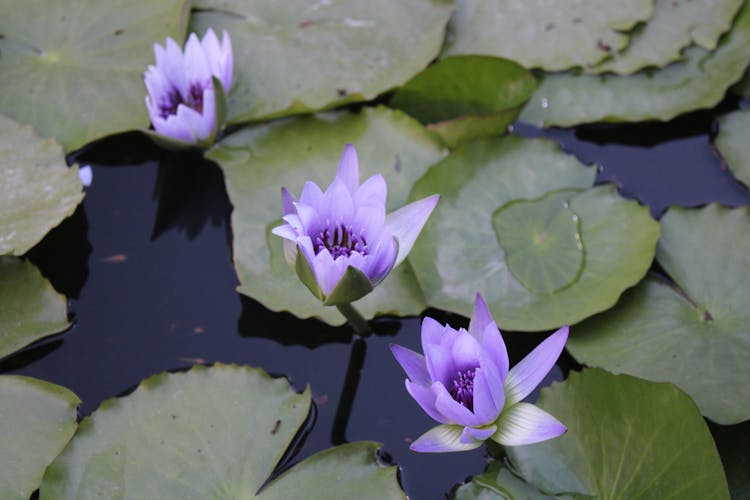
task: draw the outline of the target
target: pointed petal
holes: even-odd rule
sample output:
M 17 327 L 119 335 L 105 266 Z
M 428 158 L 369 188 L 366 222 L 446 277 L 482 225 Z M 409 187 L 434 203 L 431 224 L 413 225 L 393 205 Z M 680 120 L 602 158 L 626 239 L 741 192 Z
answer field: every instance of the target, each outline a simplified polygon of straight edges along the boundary
M 477 417 L 481 423 L 481 425 L 485 425 L 495 421 L 499 415 L 502 407 L 498 408 L 495 403 L 493 396 L 490 389 L 490 385 L 483 370 L 478 367 L 475 371 L 473 390 L 473 412 Z
M 341 179 L 337 177 L 326 190 L 321 201 L 321 214 L 325 214 L 325 217 L 333 224 L 345 223 L 349 224 L 353 221 L 354 213 L 354 207 L 351 195 L 344 183 Z
M 276 235 L 291 241 L 296 241 L 298 237 L 298 234 L 290 224 L 284 224 L 279 226 L 274 227 L 271 232 Z
M 315 209 L 319 209 L 321 205 L 321 201 L 323 198 L 323 192 L 319 186 L 315 183 L 311 181 L 307 181 L 304 186 L 301 193 L 300 198 L 300 202 L 304 204 L 309 205 Z
M 431 385 L 431 381 L 428 373 L 424 356 L 409 349 L 396 344 L 390 344 L 390 348 L 394 356 L 412 382 L 425 386 Z
M 444 346 L 433 344 L 425 345 L 424 353 L 427 367 L 430 378 L 433 382 L 440 382 L 446 385 L 457 371 L 450 354 L 450 350 Z
M 282 202 L 284 214 L 296 213 L 296 208 L 295 210 L 294 204 L 297 200 L 286 188 L 282 187 Z
M 458 425 L 440 425 L 433 428 L 414 441 L 410 447 L 411 450 L 418 452 L 428 452 L 426 453 L 443 452 L 468 451 L 481 446 L 482 442 L 464 443 L 461 442 L 461 436 L 463 431 L 463 427 Z
M 359 173 L 357 153 L 355 147 L 351 144 L 347 144 L 344 149 L 337 170 L 336 177 L 342 180 L 350 193 L 351 196 L 356 192 L 359 186 Z
M 499 370 L 500 374 L 503 379 L 506 377 L 509 366 L 509 361 L 506 347 L 499 330 L 485 302 L 479 293 L 475 299 L 475 304 L 469 327 L 469 331 L 480 343 L 483 349 L 488 353 Z
M 532 444 L 560 436 L 568 429 L 554 417 L 541 409 L 529 403 L 517 403 L 504 411 L 497 423 L 499 430 L 491 437 L 495 441 L 506 446 L 516 446 Z
M 505 393 L 504 384 L 505 378 L 501 376 L 497 367 L 486 351 L 480 354 L 480 367 L 486 379 L 488 388 L 496 409 L 497 409 L 500 413 L 505 405 Z
M 224 29 L 222 36 L 222 42 L 221 46 L 222 54 L 222 63 L 221 67 L 222 71 L 221 80 L 224 86 L 225 91 L 228 96 L 231 89 L 233 78 L 233 52 L 230 38 L 228 32 Z
M 421 339 L 423 352 L 426 352 L 426 346 L 431 344 L 440 345 L 440 340 L 444 330 L 444 326 L 442 325 L 434 319 L 426 316 L 422 321 L 421 328 Z
M 386 225 L 393 235 L 398 240 L 399 248 L 398 255 L 394 267 L 401 263 L 406 258 L 423 227 L 436 205 L 439 199 L 439 195 L 433 195 L 405 206 L 386 216 Z
M 490 324 L 496 324 L 485 302 L 478 292 L 475 297 L 475 303 L 470 322 L 468 330 L 471 333 L 476 336 L 484 332 L 486 326 Z
M 467 443 L 483 442 L 495 433 L 497 429 L 496 425 L 489 426 L 491 427 L 481 428 L 465 427 L 460 438 L 462 443 Z
M 433 393 L 436 395 L 435 408 L 451 422 L 463 426 L 478 426 L 487 422 L 481 422 L 479 418 L 468 409 L 453 399 L 443 384 L 439 382 L 435 382 L 432 386 Z
M 506 406 L 512 405 L 522 400 L 531 393 L 552 368 L 559 357 L 567 341 L 569 329 L 566 325 L 546 339 L 509 371 L 505 382 Z
M 451 351 L 451 355 L 455 366 L 458 370 L 463 371 L 473 369 L 479 366 L 479 357 L 481 349 L 479 344 L 475 338 L 469 334 L 466 330 L 462 330 L 453 345 Z
M 435 397 L 430 387 L 426 387 L 407 380 L 406 379 L 405 384 L 407 391 L 430 417 L 441 423 L 449 423 L 448 419 L 437 410 L 435 406 Z
M 385 180 L 380 173 L 369 178 L 354 192 L 353 197 L 355 204 L 359 206 L 366 206 L 377 207 L 385 212 L 385 206 L 387 194 L 387 185 Z

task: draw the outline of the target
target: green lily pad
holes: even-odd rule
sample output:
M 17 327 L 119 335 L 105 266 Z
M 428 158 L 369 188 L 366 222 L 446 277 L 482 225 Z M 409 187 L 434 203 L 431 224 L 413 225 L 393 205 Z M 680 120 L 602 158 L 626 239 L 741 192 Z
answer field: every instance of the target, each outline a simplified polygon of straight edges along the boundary
M 612 185 L 591 188 L 596 170 L 582 166 L 574 157 L 563 154 L 555 142 L 542 139 L 525 139 L 510 137 L 478 140 L 456 151 L 431 169 L 416 183 L 411 196 L 419 199 L 428 192 L 441 194 L 441 200 L 411 252 L 409 260 L 430 306 L 470 316 L 476 292 L 481 293 L 501 328 L 518 331 L 545 330 L 573 323 L 613 305 L 624 290 L 638 282 L 651 264 L 659 232 L 658 225 L 650 216 L 647 208 L 621 198 Z M 519 271 L 522 260 L 510 269 L 504 249 L 499 243 L 505 233 L 519 241 L 534 235 L 525 228 L 503 228 L 499 235 L 493 224 L 493 212 L 514 200 L 534 200 L 559 190 L 575 190 L 569 197 L 568 207 L 558 205 L 563 217 L 578 216 L 585 257 L 583 268 L 573 282 L 553 293 L 537 293 L 529 289 L 513 275 Z M 565 267 L 567 280 L 575 266 L 576 252 L 571 256 L 569 240 L 554 237 L 555 247 L 527 257 L 534 260 L 553 259 L 543 265 L 548 269 Z M 562 279 L 550 283 L 542 276 L 531 278 L 527 275 L 524 279 L 544 290 L 553 289 Z M 533 225 L 540 228 L 555 212 L 543 210 Z M 569 226 L 569 235 L 575 235 L 574 229 Z
M 390 106 L 407 112 L 438 133 L 451 148 L 478 137 L 503 134 L 506 128 L 516 117 L 521 107 L 530 97 L 536 87 L 536 79 L 525 69 L 513 61 L 487 56 L 449 57 L 432 65 L 397 90 L 390 102 Z
M 749 66 L 744 75 L 740 81 L 730 88 L 732 92 L 738 95 L 746 97 L 750 97 L 750 68 Z
M 514 200 L 501 207 L 493 214 L 492 221 L 499 244 L 505 253 L 506 262 L 511 273 L 530 291 L 536 293 L 554 293 L 576 281 L 584 267 L 584 251 L 580 231 L 580 221 L 577 214 L 569 208 L 568 199 L 576 192 L 570 191 L 549 193 L 538 200 Z
M 64 451 L 47 469 L 40 491 L 40 499 L 99 498 L 141 499 L 146 498 L 263 498 L 344 498 L 356 487 L 360 498 L 406 498 L 398 485 L 396 466 L 384 467 L 376 461 L 377 444 L 367 442 L 353 443 L 323 451 L 294 466 L 259 492 L 308 416 L 311 400 L 309 388 L 302 394 L 295 393 L 285 379 L 273 379 L 260 369 L 230 365 L 216 365 L 212 367 L 195 366 L 188 372 L 156 375 L 146 380 L 129 396 L 105 401 L 97 411 L 82 421 L 76 434 Z
M 53 228 L 72 213 L 83 198 L 82 185 L 77 172 L 77 166 L 67 167 L 60 147 L 53 139 L 41 139 L 27 126 L 22 126 L 0 115 L 0 175 L 3 179 L 0 189 L 0 254 L 22 255 L 37 243 Z
M 647 279 L 625 295 L 615 308 L 576 327 L 568 342 L 568 349 L 580 362 L 652 380 L 672 382 L 689 394 L 696 402 L 704 415 L 721 424 L 737 423 L 750 418 L 750 365 L 746 362 L 750 355 L 750 289 L 747 285 L 750 278 L 750 214 L 747 207 L 732 209 L 711 205 L 699 210 L 671 208 L 662 219 L 662 235 L 657 252 L 657 260 L 675 284 L 654 276 Z
M 671 384 L 659 384 L 624 375 L 614 375 L 598 369 L 587 369 L 580 373 L 573 372 L 564 383 L 556 383 L 543 391 L 538 405 L 567 425 L 567 433 L 559 438 L 533 445 L 506 448 L 513 466 L 524 478 L 549 495 L 564 493 L 593 498 L 705 498 L 730 499 L 727 484 L 718 453 L 706 423 L 689 397 Z
M 367 0 L 330 0 L 316 1 L 300 0 L 277 2 L 266 0 L 196 0 L 192 5 L 196 9 L 191 19 L 191 29 L 201 34 L 211 26 L 215 31 L 227 30 L 231 35 L 234 52 L 235 84 L 229 96 L 229 123 L 236 123 L 332 108 L 347 103 L 370 100 L 382 93 L 404 83 L 429 64 L 437 55 L 442 44 L 448 19 L 453 9 L 452 1 L 444 0 L 383 0 L 375 3 Z
M 3 437 L 0 459 L 0 497 L 6 500 L 28 500 L 32 493 L 40 486 L 45 469 L 62 450 L 73 435 L 76 429 L 77 407 L 80 401 L 76 395 L 63 387 L 30 377 L 5 375 L 0 377 L 0 433 Z
M 542 126 L 571 126 L 583 123 L 658 120 L 665 121 L 685 112 L 714 106 L 723 99 L 728 88 L 741 78 L 750 61 L 750 4 L 746 3 L 737 16 L 731 31 L 723 37 L 715 51 L 711 51 L 698 47 L 691 47 L 684 51 L 684 61 L 670 65 L 655 71 L 646 71 L 627 76 L 574 74 L 567 73 L 546 75 L 534 95 L 521 113 L 520 120 Z
M 146 91 L 141 75 L 154 60 L 152 45 L 156 42 L 163 44 L 167 36 L 180 40 L 184 37 L 188 13 L 186 0 L 158 0 L 136 3 L 126 0 L 103 2 L 92 0 L 32 0 L 19 3 L 13 0 L 0 0 L 0 78 L 0 112 L 22 123 L 30 123 L 41 136 L 56 138 L 67 152 L 75 150 L 91 141 L 117 132 L 144 127 L 149 121 L 144 101 Z
M 750 186 L 750 110 L 741 110 L 727 114 L 719 119 L 720 130 L 714 143 L 735 177 L 747 186 Z
M 615 2 L 600 2 L 593 0 L 557 1 L 552 4 L 546 0 L 459 0 L 457 9 L 448 26 L 448 34 L 443 55 L 480 54 L 507 58 L 518 62 L 526 67 L 556 71 L 578 66 L 587 67 L 595 64 L 626 47 L 628 43 L 628 36 L 625 32 L 632 29 L 638 23 L 650 19 L 653 9 L 653 0 L 630 0 Z
M 67 306 L 65 297 L 55 291 L 51 285 L 33 264 L 16 257 L 0 256 L 0 303 L 3 307 L 0 311 L 0 359 L 9 355 L 41 338 L 63 331 L 70 326 L 67 316 Z
M 235 263 L 240 283 L 238 291 L 259 301 L 272 310 L 286 310 L 302 318 L 316 316 L 331 324 L 343 324 L 345 320 L 335 308 L 323 306 L 301 282 L 284 258 L 282 238 L 271 234 L 271 229 L 282 223 L 281 186 L 285 187 L 298 197 L 306 180 L 312 180 L 324 189 L 333 181 L 341 152 L 346 143 L 353 143 L 358 151 L 361 181 L 380 172 L 388 183 L 387 207 L 389 212 L 406 204 L 408 192 L 417 178 L 446 154 L 439 141 L 412 118 L 400 112 L 380 107 L 363 109 L 358 115 L 345 112 L 330 113 L 284 120 L 245 129 L 228 137 L 208 152 L 208 157 L 218 162 L 224 172 L 229 197 L 234 207 L 232 218 Z M 394 270 L 374 291 L 356 303 L 357 310 L 368 319 L 379 314 L 416 315 L 426 308 L 425 299 L 406 261 Z
M 546 495 L 533 486 L 519 478 L 509 471 L 507 467 L 499 460 L 494 460 L 489 463 L 486 471 L 480 475 L 472 477 L 470 481 L 458 487 L 455 493 L 454 500 L 513 500 L 530 499 L 541 500 L 559 498 L 563 497 L 550 496 Z
M 721 35 L 730 29 L 733 20 L 744 0 L 654 0 L 654 16 L 644 25 L 637 27 L 631 35 L 630 43 L 626 49 L 589 70 L 594 73 L 611 72 L 622 74 L 629 74 L 647 67 L 662 67 L 681 58 L 682 49 L 694 44 L 709 50 L 714 50 Z

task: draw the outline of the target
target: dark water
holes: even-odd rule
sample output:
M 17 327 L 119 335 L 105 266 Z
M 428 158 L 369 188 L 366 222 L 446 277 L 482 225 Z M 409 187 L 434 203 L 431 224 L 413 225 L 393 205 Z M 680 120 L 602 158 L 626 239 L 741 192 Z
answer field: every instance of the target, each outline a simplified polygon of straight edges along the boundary
M 330 446 L 334 419 L 352 348 L 352 333 L 347 327 L 333 328 L 313 320 L 301 321 L 288 314 L 272 313 L 254 301 L 234 292 L 237 282 L 231 260 L 230 208 L 219 167 L 198 158 L 163 153 L 135 134 L 101 144 L 78 155 L 77 161 L 93 165 L 94 177 L 81 208 L 29 254 L 57 289 L 71 297 L 69 307 L 76 324 L 66 333 L 35 346 L 0 363 L 0 372 L 30 375 L 68 387 L 82 399 L 81 415 L 90 414 L 103 400 L 128 391 L 146 377 L 165 370 L 185 368 L 197 363 L 237 363 L 258 366 L 273 374 L 287 376 L 298 390 L 310 384 L 316 404 L 311 430 L 294 461 Z M 529 136 L 543 134 L 558 140 L 566 151 L 599 168 L 599 181 L 616 181 L 624 195 L 648 204 L 656 217 L 672 204 L 695 206 L 716 200 L 729 205 L 750 204 L 750 193 L 724 170 L 709 141 L 714 113 L 699 113 L 665 124 L 544 131 L 520 125 L 515 132 Z M 403 386 L 404 375 L 386 347 L 391 341 L 419 350 L 419 318 L 383 318 L 373 323 L 377 334 L 367 339 L 364 365 L 345 435 L 348 440 L 372 440 L 384 443 L 385 457 L 402 466 L 402 484 L 412 499 L 442 499 L 455 484 L 484 469 L 484 451 L 435 455 L 410 453 L 408 443 L 434 424 L 408 395 Z M 748 436 L 747 426 L 713 427 L 725 460 L 739 471 L 734 435 Z M 504 334 L 515 363 L 544 338 L 547 334 Z M 467 319 L 431 310 L 427 313 L 456 327 L 467 324 Z M 562 378 L 564 371 L 578 366 L 566 354 L 549 379 Z M 310 339 L 324 339 L 316 345 Z

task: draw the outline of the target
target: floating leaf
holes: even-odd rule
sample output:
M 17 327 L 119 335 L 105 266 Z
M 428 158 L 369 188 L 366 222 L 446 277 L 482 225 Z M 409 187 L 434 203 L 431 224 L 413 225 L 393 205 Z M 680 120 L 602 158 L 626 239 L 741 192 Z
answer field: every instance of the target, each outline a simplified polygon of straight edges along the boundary
M 448 35 L 443 55 L 482 54 L 512 59 L 529 68 L 542 68 L 550 71 L 561 70 L 577 66 L 591 66 L 621 50 L 628 44 L 628 36 L 624 33 L 652 16 L 653 0 L 630 0 L 615 2 L 601 2 L 594 0 L 565 0 L 552 3 L 546 0 L 459 0 L 457 9 L 448 26 Z
M 649 217 L 647 208 L 619 197 L 613 186 L 591 188 L 596 170 L 583 166 L 571 156 L 561 153 L 555 142 L 539 139 L 530 140 L 511 137 L 478 140 L 452 153 L 417 182 L 411 196 L 418 199 L 428 192 L 441 194 L 441 200 L 408 258 L 429 305 L 469 316 L 476 293 L 481 293 L 501 328 L 528 331 L 549 329 L 577 321 L 612 306 L 623 291 L 640 280 L 651 264 L 658 236 L 658 224 Z M 557 223 L 552 225 L 555 247 L 529 255 L 527 263 L 521 254 L 510 270 L 501 241 L 518 253 L 545 221 L 557 216 L 544 201 L 539 202 L 542 219 L 525 228 L 509 224 L 493 225 L 493 213 L 510 202 L 524 200 L 529 213 L 538 209 L 532 201 L 559 190 L 576 190 L 568 196 L 568 206 L 557 204 L 562 219 L 578 215 L 584 256 L 583 270 L 577 271 L 579 255 L 564 234 L 568 229 L 568 238 L 575 238 L 575 227 L 562 223 L 561 235 L 557 236 Z M 514 276 L 522 266 L 543 265 L 547 270 L 565 268 L 564 274 L 549 282 L 546 276 L 524 275 L 529 289 Z M 572 283 L 566 284 L 573 272 L 577 274 Z M 542 293 L 532 291 L 535 287 L 546 291 Z
M 671 384 L 659 384 L 624 375 L 614 375 L 598 369 L 587 369 L 580 373 L 573 372 L 564 383 L 557 383 L 542 391 L 538 406 L 552 414 L 568 427 L 567 433 L 559 438 L 533 445 L 506 448 L 514 467 L 524 478 L 548 494 L 564 493 L 595 498 L 677 498 L 681 497 L 729 499 L 728 488 L 719 456 L 707 426 L 691 399 Z
M 0 115 L 0 175 L 3 179 L 0 189 L 0 255 L 7 254 L 22 255 L 42 239 L 47 232 L 72 213 L 83 198 L 82 185 L 77 172 L 77 166 L 68 169 L 59 145 L 53 139 L 41 139 L 27 126 L 22 126 Z
M 545 495 L 533 486 L 512 474 L 501 461 L 493 460 L 488 466 L 486 471 L 480 475 L 472 477 L 470 481 L 460 486 L 456 491 L 454 500 L 513 500 L 530 499 L 541 500 L 559 498 Z
M 449 57 L 432 65 L 397 90 L 390 102 L 390 106 L 405 111 L 425 124 L 431 124 L 428 128 L 438 133 L 451 148 L 480 136 L 501 135 L 517 115 L 521 107 L 530 97 L 536 87 L 536 80 L 527 70 L 513 61 L 487 56 Z
M 188 372 L 156 375 L 146 380 L 131 394 L 122 398 L 105 401 L 97 411 L 82 421 L 72 441 L 46 472 L 41 488 L 40 499 L 91 498 L 264 498 L 344 498 L 356 488 L 358 498 L 404 498 L 396 477 L 396 467 L 383 467 L 376 461 L 376 443 L 353 443 L 321 452 L 294 466 L 257 493 L 267 480 L 308 415 L 311 402 L 309 389 L 301 394 L 294 392 L 285 379 L 273 379 L 260 369 L 216 364 L 212 367 L 196 366 Z
M 689 394 L 696 402 L 704 415 L 718 423 L 731 424 L 750 419 L 750 363 L 750 308 L 750 252 L 750 213 L 747 207 L 730 210 L 714 204 L 700 210 L 671 208 L 662 219 L 662 235 L 657 252 L 657 260 L 675 284 L 651 276 L 626 294 L 615 308 L 576 327 L 568 342 L 568 349 L 580 362 L 652 380 L 672 382 Z
M 734 93 L 738 95 L 746 97 L 750 97 L 750 68 L 749 66 L 741 80 L 730 89 Z
M 725 115 L 719 119 L 720 130 L 714 143 L 735 177 L 746 185 L 750 187 L 750 110 L 740 110 Z
M 526 122 L 547 126 L 567 126 L 600 121 L 610 122 L 652 120 L 668 120 L 682 113 L 693 110 L 712 107 L 723 99 L 728 87 L 741 78 L 750 61 L 750 3 L 746 3 L 736 18 L 733 28 L 721 41 L 714 52 L 698 47 L 688 48 L 684 53 L 685 60 L 654 71 L 647 71 L 627 76 L 602 76 L 598 75 L 552 74 L 545 76 L 541 84 L 522 112 L 520 119 Z
M 438 54 L 443 41 L 446 23 L 453 9 L 452 2 L 445 0 L 383 0 L 375 3 L 367 0 L 329 1 L 287 0 L 283 2 L 264 0 L 198 0 L 193 3 L 196 10 L 191 18 L 191 29 L 201 34 L 210 27 L 217 31 L 226 30 L 231 34 L 234 51 L 235 84 L 229 96 L 229 121 L 235 123 L 332 108 L 341 104 L 369 100 L 386 91 L 402 84 L 421 70 Z
M 67 318 L 66 298 L 56 292 L 35 266 L 29 262 L 14 257 L 0 256 L 0 308 L 0 359 L 42 338 L 65 330 L 70 324 Z
M 0 453 L 0 497 L 6 500 L 28 500 L 34 490 L 39 487 L 45 469 L 62 450 L 73 435 L 76 429 L 77 407 L 80 401 L 76 395 L 63 387 L 30 377 L 5 375 L 0 377 L 0 400 L 2 404 L 0 411 L 0 434 L 2 438 L 2 453 Z
M 282 238 L 271 234 L 271 229 L 282 223 L 281 186 L 298 196 L 305 182 L 311 180 L 326 187 L 333 179 L 345 143 L 353 143 L 358 149 L 361 180 L 380 172 L 388 183 L 387 207 L 389 212 L 406 204 L 409 189 L 428 167 L 446 155 L 439 141 L 414 120 L 400 112 L 382 108 L 365 108 L 360 114 L 329 113 L 280 121 L 245 129 L 228 137 L 208 153 L 208 157 L 218 162 L 224 171 L 229 197 L 234 207 L 232 218 L 236 267 L 240 281 L 239 291 L 256 299 L 272 310 L 287 310 L 302 318 L 317 316 L 332 324 L 342 324 L 344 319 L 335 308 L 323 306 L 304 286 L 284 258 Z M 416 315 L 426 307 L 422 293 L 407 263 L 398 267 L 370 294 L 356 303 L 359 311 L 366 317 L 382 314 Z
M 73 151 L 91 141 L 117 132 L 146 126 L 149 122 L 144 101 L 146 91 L 141 75 L 153 61 L 153 46 L 155 42 L 163 43 L 167 35 L 180 41 L 184 35 L 188 13 L 186 0 L 161 0 L 133 2 L 128 0 L 101 2 L 94 0 L 32 0 L 19 3 L 13 0 L 0 0 L 0 54 L 0 112 L 22 123 L 30 123 L 40 135 L 57 139 L 66 151 Z
M 628 74 L 647 67 L 660 67 L 680 59 L 682 50 L 690 45 L 695 44 L 708 50 L 714 50 L 720 36 L 731 28 L 732 22 L 744 0 L 654 0 L 654 16 L 645 24 L 636 28 L 631 35 L 630 43 L 626 49 L 614 55 L 612 59 L 606 61 L 588 70 L 595 73 L 610 72 Z

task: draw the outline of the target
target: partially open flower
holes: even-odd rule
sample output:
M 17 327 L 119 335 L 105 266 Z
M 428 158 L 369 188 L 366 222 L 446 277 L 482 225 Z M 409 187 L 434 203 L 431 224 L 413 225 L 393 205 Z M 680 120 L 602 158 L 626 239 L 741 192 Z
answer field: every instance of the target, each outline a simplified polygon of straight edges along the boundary
M 307 181 L 298 202 L 286 189 L 282 190 L 285 224 L 274 228 L 272 233 L 285 238 L 285 255 L 307 287 L 326 305 L 338 305 L 350 303 L 369 293 L 396 266 L 404 260 L 438 200 L 437 194 L 414 202 L 386 216 L 385 202 L 387 189 L 385 179 L 380 175 L 372 176 L 360 185 L 357 153 L 353 145 L 346 145 L 335 178 L 324 193 L 316 183 Z
M 507 351 L 501 335 L 484 301 L 478 294 L 468 331 L 462 328 L 457 330 L 426 317 L 422 324 L 421 336 L 424 356 L 401 346 L 392 344 L 390 348 L 407 375 L 406 389 L 429 416 L 441 423 L 417 439 L 411 446 L 413 451 L 430 452 L 462 451 L 477 448 L 487 439 L 511 446 L 530 444 L 557 437 L 566 431 L 566 427 L 552 416 L 535 406 L 522 401 L 545 377 L 560 355 L 568 336 L 568 326 L 563 327 L 549 337 L 510 370 Z
M 186 43 L 184 53 L 173 39 L 167 38 L 165 47 L 154 43 L 156 66 L 150 65 L 143 76 L 148 92 L 145 101 L 155 131 L 174 140 L 203 147 L 210 146 L 223 124 L 227 97 L 232 83 L 233 61 L 231 42 L 228 34 L 224 30 L 221 45 L 213 30 L 209 28 L 201 41 L 195 33 L 191 33 Z

